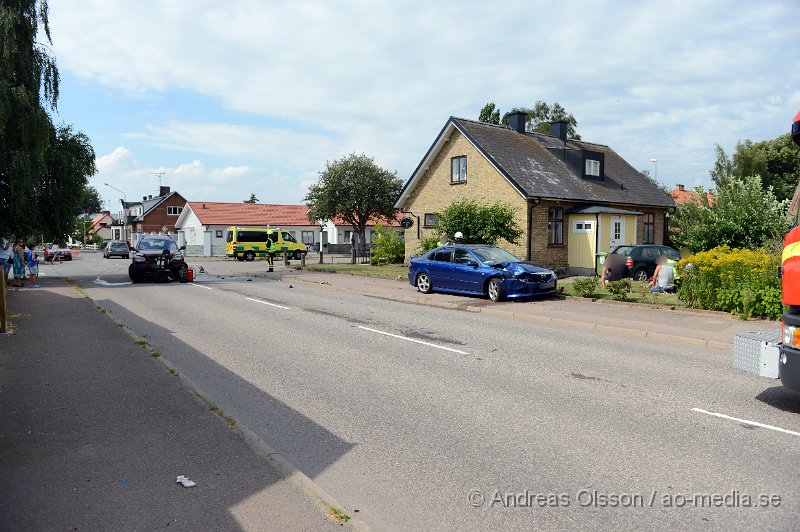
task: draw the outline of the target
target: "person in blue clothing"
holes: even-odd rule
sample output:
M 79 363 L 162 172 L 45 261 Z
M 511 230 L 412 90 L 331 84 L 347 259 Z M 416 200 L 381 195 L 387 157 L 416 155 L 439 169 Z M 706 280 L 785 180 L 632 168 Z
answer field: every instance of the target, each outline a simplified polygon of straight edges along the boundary
M 22 281 L 25 276 L 25 259 L 24 242 L 22 238 L 18 238 L 15 243 L 13 250 L 13 274 L 14 280 L 13 287 L 23 287 L 24 285 Z
M 39 268 L 38 267 L 38 255 L 35 250 L 35 244 L 28 244 L 28 250 L 26 254 L 27 265 L 29 273 L 29 279 L 31 284 L 30 288 L 37 288 L 41 286 L 38 283 Z

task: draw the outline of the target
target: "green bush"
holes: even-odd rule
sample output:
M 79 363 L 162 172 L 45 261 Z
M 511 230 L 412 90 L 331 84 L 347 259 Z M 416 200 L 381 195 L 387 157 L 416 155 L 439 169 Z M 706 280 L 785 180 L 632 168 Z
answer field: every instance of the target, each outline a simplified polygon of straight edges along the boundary
M 419 256 L 437 247 L 439 247 L 440 243 L 439 237 L 435 235 L 431 235 L 424 237 L 420 240 L 419 245 L 416 251 L 416 255 Z
M 745 318 L 756 316 L 763 316 L 775 319 L 779 318 L 784 310 L 781 300 L 781 283 L 777 275 L 777 270 L 780 263 L 780 255 L 763 250 L 732 249 L 727 246 L 720 246 L 708 251 L 696 254 L 679 262 L 682 273 L 682 282 L 677 296 L 690 307 L 730 312 Z
M 614 281 L 608 281 L 606 284 L 606 288 L 611 295 L 612 295 L 612 299 L 620 301 L 627 301 L 627 295 L 630 291 L 631 287 L 629 279 L 622 279 Z
M 572 286 L 576 294 L 582 297 L 591 297 L 596 294 L 599 284 L 599 279 L 596 277 L 587 277 L 585 278 L 578 278 L 573 281 Z
M 385 227 L 380 224 L 376 224 L 374 236 L 374 247 L 371 253 L 371 264 L 376 265 L 397 264 L 403 262 L 405 254 L 405 244 L 403 239 L 395 230 Z

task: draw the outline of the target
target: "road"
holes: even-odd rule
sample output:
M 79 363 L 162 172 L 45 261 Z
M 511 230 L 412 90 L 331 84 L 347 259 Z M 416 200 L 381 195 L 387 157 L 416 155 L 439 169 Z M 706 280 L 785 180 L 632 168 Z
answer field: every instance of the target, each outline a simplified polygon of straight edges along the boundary
M 126 261 L 87 253 L 71 263 L 42 268 L 46 275 L 71 277 L 112 317 L 143 337 L 175 368 L 231 417 L 257 435 L 346 507 L 345 511 L 375 529 L 597 529 L 706 528 L 793 529 L 800 521 L 798 462 L 800 455 L 800 402 L 772 382 L 731 368 L 731 353 L 691 345 L 524 321 L 499 315 L 444 309 L 387 300 L 279 279 L 281 275 L 252 277 L 261 263 L 211 263 L 206 269 L 219 275 L 202 275 L 193 284 L 127 284 Z M 750 497 L 765 507 L 746 507 Z

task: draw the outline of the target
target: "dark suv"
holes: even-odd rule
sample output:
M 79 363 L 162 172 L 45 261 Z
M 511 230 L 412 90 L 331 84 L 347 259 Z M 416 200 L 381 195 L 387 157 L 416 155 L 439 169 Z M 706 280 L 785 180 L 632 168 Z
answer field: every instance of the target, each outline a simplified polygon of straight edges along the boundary
M 185 246 L 179 248 L 175 241 L 168 236 L 158 235 L 147 235 L 139 242 L 137 247 L 130 247 L 132 261 L 129 267 L 129 277 L 135 283 L 143 282 L 149 276 L 161 281 L 178 280 L 188 275 L 188 267 L 184 261 L 182 252 Z
M 126 242 L 118 241 L 110 241 L 103 249 L 103 254 L 104 258 L 108 259 L 114 256 L 118 256 L 127 259 L 129 258 L 129 247 Z
M 656 260 L 661 254 L 665 254 L 669 260 L 680 260 L 680 253 L 671 247 L 649 244 L 643 244 L 641 245 L 626 245 L 618 246 L 611 251 L 611 254 L 617 254 L 626 256 L 627 276 L 640 281 L 645 281 L 653 276 L 656 266 Z

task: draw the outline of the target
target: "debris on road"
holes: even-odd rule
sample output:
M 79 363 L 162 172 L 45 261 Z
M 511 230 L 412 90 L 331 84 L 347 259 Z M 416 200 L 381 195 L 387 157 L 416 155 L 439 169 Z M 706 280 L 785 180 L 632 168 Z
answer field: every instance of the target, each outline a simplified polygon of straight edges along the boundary
M 179 475 L 181 476 L 177 476 L 176 482 L 182 484 L 185 488 L 189 488 L 194 486 L 197 484 L 193 481 L 192 481 L 184 476 L 185 475 Z

